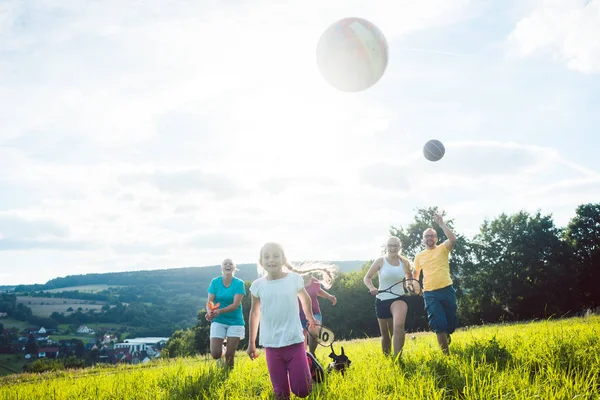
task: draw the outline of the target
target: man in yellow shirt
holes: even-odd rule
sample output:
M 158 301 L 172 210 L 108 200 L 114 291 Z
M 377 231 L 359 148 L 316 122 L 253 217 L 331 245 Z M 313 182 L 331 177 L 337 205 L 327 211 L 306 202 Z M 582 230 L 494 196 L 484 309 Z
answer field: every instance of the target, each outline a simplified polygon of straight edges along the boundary
M 450 341 L 450 336 L 457 327 L 457 309 L 456 292 L 452 285 L 449 266 L 449 254 L 456 241 L 456 237 L 444 222 L 441 216 L 436 213 L 434 217 L 435 222 L 440 226 L 448 239 L 444 243 L 437 245 L 437 233 L 433 228 L 429 228 L 423 232 L 423 241 L 427 248 L 416 255 L 414 261 L 414 276 L 416 280 L 423 269 L 423 277 L 424 301 L 430 327 L 436 334 L 438 343 L 444 353 L 448 355 L 448 345 Z

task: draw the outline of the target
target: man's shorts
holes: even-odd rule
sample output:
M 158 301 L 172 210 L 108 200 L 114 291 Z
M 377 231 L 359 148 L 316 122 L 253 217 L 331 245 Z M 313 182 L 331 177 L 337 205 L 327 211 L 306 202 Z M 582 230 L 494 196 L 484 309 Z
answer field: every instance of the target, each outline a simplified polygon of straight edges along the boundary
M 432 330 L 437 333 L 444 332 L 450 334 L 454 332 L 458 324 L 456 292 L 452 285 L 439 289 L 431 291 L 425 291 L 424 294 L 425 307 L 427 312 L 429 325 Z
M 224 339 L 227 337 L 245 339 L 245 327 L 242 325 L 229 325 L 223 324 L 216 322 L 212 322 L 210 328 L 210 338 L 213 339 L 213 338 Z

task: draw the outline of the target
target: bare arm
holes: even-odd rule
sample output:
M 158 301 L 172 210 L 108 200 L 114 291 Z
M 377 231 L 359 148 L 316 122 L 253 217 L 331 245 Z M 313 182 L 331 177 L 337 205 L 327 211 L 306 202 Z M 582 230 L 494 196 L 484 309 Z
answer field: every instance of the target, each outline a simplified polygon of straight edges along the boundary
M 205 319 L 210 322 L 217 315 L 213 312 L 215 311 L 211 311 L 210 303 L 215 301 L 215 294 L 211 293 L 210 292 L 207 301 L 206 306 L 205 306 L 207 311 L 205 315 Z
M 447 237 L 448 238 L 444 243 L 448 250 L 452 250 L 453 247 L 456 241 L 456 237 L 454 234 L 448 227 L 443 220 L 443 219 L 440 215 L 436 213 L 434 216 L 435 221 L 442 229 L 444 233 Z
M 415 256 L 414 263 L 413 278 L 418 280 L 420 276 L 421 269 L 422 269 L 417 256 L 416 258 Z
M 210 302 L 214 302 L 215 298 L 215 294 L 211 293 L 209 293 L 207 301 L 206 306 L 205 305 L 207 311 L 210 311 L 210 307 L 209 304 Z
M 302 308 L 309 324 L 309 326 L 314 325 L 315 322 L 314 317 L 312 310 L 312 301 L 309 294 L 304 287 L 298 292 L 298 296 L 302 305 Z
M 258 330 L 260 315 L 260 299 L 251 294 L 251 305 L 249 315 L 249 340 L 248 345 L 247 352 L 251 359 L 255 359 L 258 355 L 256 348 L 256 341 Z
M 378 289 L 373 286 L 372 281 L 373 276 L 379 271 L 383 264 L 383 260 L 384 259 L 380 258 L 373 263 L 367 272 L 363 280 L 364 283 L 369 290 L 371 294 L 372 295 L 376 295 L 378 290 Z
M 400 256 L 400 258 L 402 262 L 404 267 L 405 277 L 407 279 L 412 279 L 413 277 L 413 273 L 410 261 L 406 258 L 402 256 Z
M 235 295 L 234 296 L 234 302 L 230 305 L 222 309 L 217 309 L 216 311 L 216 315 L 219 315 L 225 313 L 231 312 L 237 309 L 239 306 L 243 298 L 243 294 L 237 294 Z
M 318 293 L 318 296 L 324 298 L 326 298 L 331 301 L 333 306 L 335 306 L 337 302 L 337 299 L 335 295 L 332 295 L 327 292 L 323 289 L 321 288 Z

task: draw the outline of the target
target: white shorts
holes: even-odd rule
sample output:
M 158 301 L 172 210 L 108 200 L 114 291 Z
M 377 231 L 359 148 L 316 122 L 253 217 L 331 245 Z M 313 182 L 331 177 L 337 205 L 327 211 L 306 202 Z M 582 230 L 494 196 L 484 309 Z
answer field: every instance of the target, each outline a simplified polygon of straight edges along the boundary
M 212 322 L 210 329 L 210 337 L 211 339 L 215 338 L 224 339 L 227 337 L 238 338 L 241 340 L 245 338 L 245 327 L 238 325 L 229 325 L 223 324 L 216 322 Z

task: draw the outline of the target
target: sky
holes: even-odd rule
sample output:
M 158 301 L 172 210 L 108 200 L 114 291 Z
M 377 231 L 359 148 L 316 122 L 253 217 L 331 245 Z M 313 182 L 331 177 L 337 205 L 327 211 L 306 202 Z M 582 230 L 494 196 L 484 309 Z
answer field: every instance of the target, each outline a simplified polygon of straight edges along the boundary
M 557 226 L 567 225 L 578 205 L 600 200 L 600 137 L 600 0 L 389 0 L 202 0 L 145 1 L 141 0 L 0 0 L 0 285 L 41 283 L 65 275 L 214 265 L 229 257 L 238 263 L 254 263 L 264 242 L 280 241 L 290 260 L 366 260 L 378 257 L 391 227 L 408 226 L 419 207 L 439 206 L 453 219 L 457 233 L 474 236 L 484 220 L 522 210 L 552 215 Z M 316 46 L 322 32 L 338 19 L 359 16 L 375 24 L 388 40 L 389 60 L 384 76 L 365 92 L 345 93 L 334 88 L 321 77 L 316 62 Z M 433 138 L 443 142 L 447 152 L 442 160 L 430 163 L 422 155 L 423 144 Z

